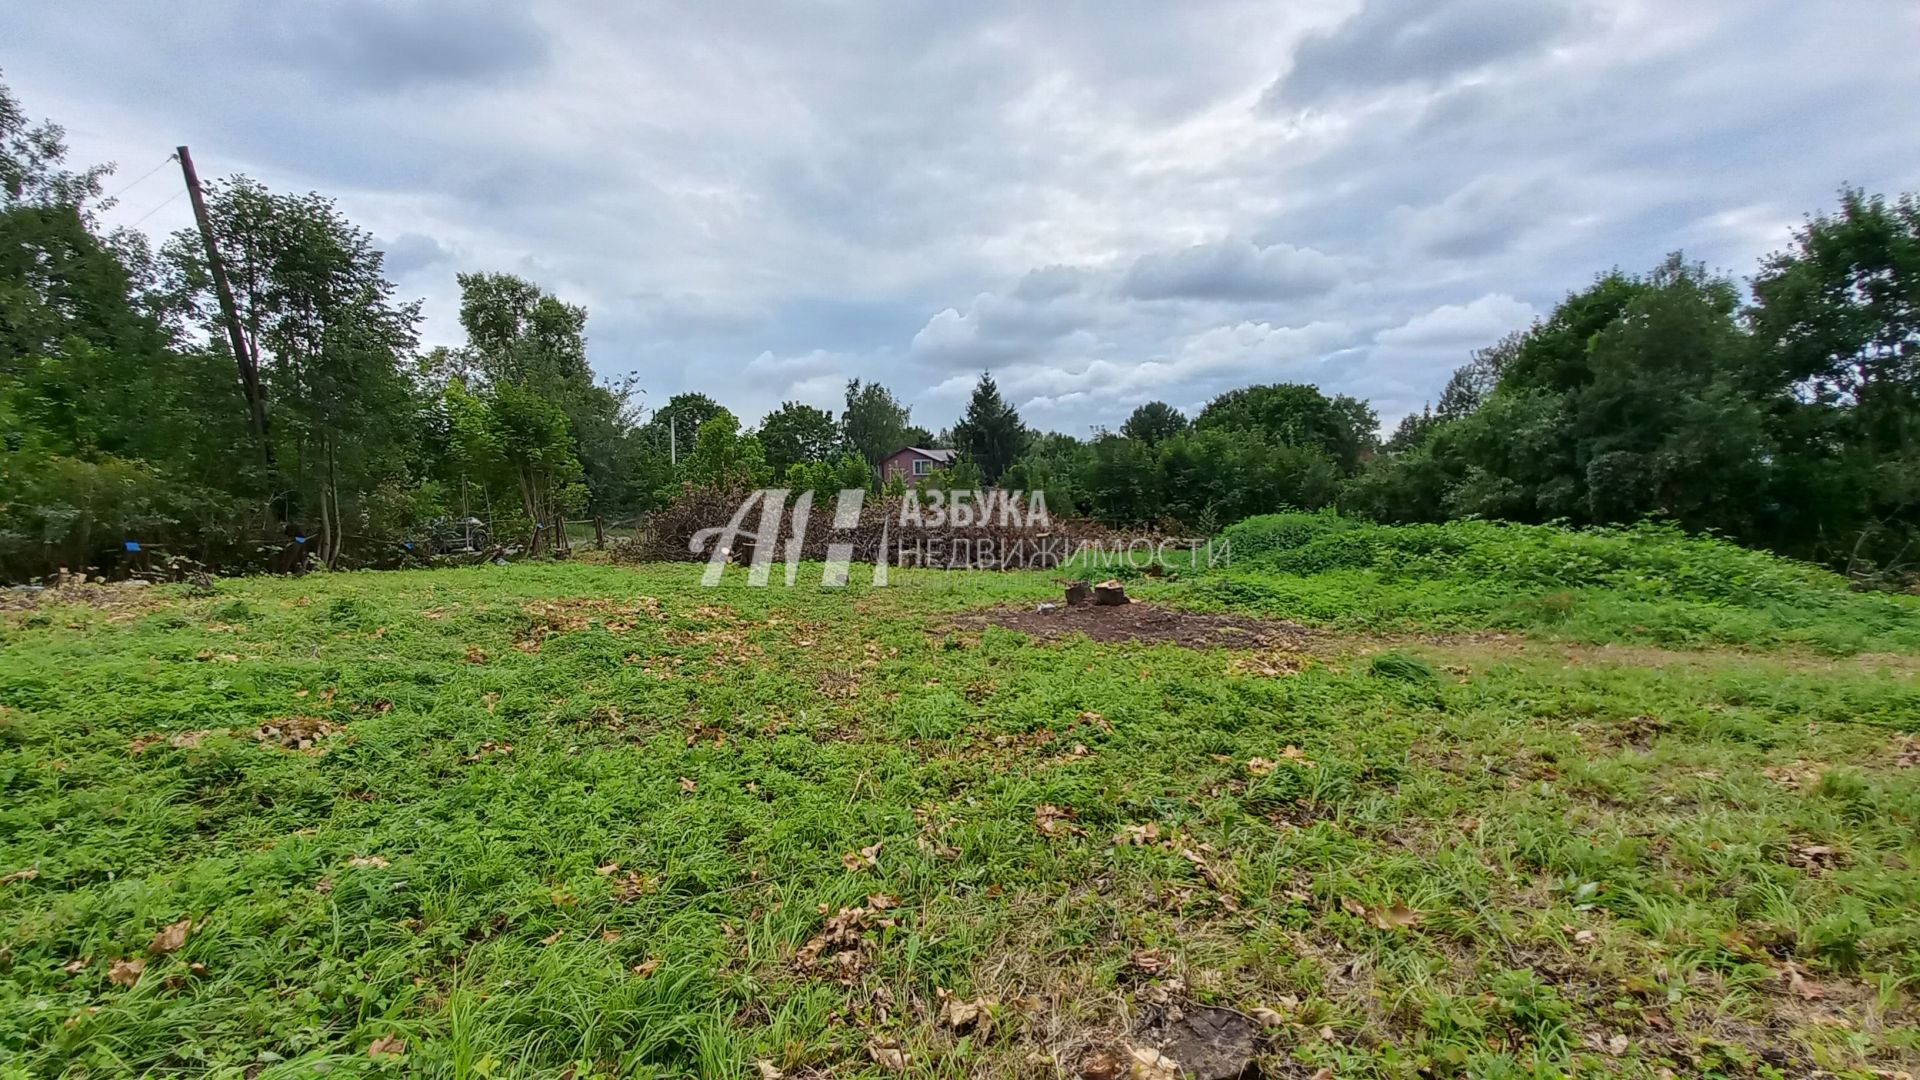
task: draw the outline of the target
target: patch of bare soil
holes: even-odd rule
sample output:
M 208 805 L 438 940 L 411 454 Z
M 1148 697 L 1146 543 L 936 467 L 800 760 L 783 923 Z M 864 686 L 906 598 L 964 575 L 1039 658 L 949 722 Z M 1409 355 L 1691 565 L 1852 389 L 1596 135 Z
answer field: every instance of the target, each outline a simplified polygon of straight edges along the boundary
M 1298 624 L 1235 615 L 1181 611 L 1139 601 L 1115 606 L 1046 604 L 968 612 L 955 617 L 954 626 L 965 629 L 1003 628 L 1051 640 L 1082 634 L 1097 642 L 1169 643 L 1191 648 L 1247 648 L 1300 642 L 1316 632 Z
M 1150 1077 L 1156 1080 L 1256 1080 L 1262 1074 L 1255 1062 L 1259 1027 L 1252 1019 L 1236 1011 L 1194 1004 L 1146 1007 L 1131 1036 L 1115 1044 L 1093 1048 L 1078 1063 L 1077 1074 L 1085 1080 L 1120 1080 L 1130 1077 Z

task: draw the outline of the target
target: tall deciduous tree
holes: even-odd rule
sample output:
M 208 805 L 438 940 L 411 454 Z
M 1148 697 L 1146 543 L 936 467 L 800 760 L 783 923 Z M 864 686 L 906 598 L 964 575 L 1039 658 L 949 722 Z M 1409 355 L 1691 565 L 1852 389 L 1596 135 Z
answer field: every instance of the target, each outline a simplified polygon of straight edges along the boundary
M 1251 432 L 1277 442 L 1321 451 L 1331 458 L 1344 473 L 1351 473 L 1376 444 L 1378 419 L 1368 404 L 1342 394 L 1330 399 L 1316 387 L 1300 384 L 1270 384 L 1229 391 L 1208 403 L 1194 423 L 1196 428 Z
M 902 404 L 882 385 L 854 379 L 848 383 L 845 396 L 845 409 L 841 417 L 842 433 L 850 445 L 875 469 L 885 458 L 908 444 L 910 410 Z
M 290 515 L 327 566 L 338 561 L 350 522 L 359 515 L 352 496 L 408 474 L 408 446 L 417 435 L 419 404 L 407 373 L 419 318 L 419 302 L 398 302 L 384 272 L 384 254 L 324 196 L 282 196 L 243 176 L 212 184 L 207 201 L 211 223 L 227 263 L 250 347 L 257 354 L 277 446 L 275 490 L 287 494 Z M 218 344 L 210 281 L 198 235 L 183 230 L 164 249 L 180 298 Z
M 767 463 L 776 476 L 784 476 L 791 465 L 827 462 L 839 456 L 845 445 L 833 416 L 824 410 L 802 403 L 788 401 L 762 419 L 757 434 L 766 454 Z
M 1138 406 L 1121 426 L 1120 435 L 1141 442 L 1150 447 L 1188 430 L 1190 425 L 1186 416 L 1171 405 L 1160 401 L 1153 401 Z
M 560 300 L 526 279 L 504 273 L 464 273 L 457 276 L 462 295 L 460 319 L 469 341 L 460 365 L 488 384 L 512 383 L 533 390 L 558 406 L 567 417 L 575 454 L 581 465 L 591 508 L 601 514 L 631 509 L 645 488 L 637 482 L 641 446 L 633 437 L 632 382 L 604 386 L 595 382 L 586 354 L 586 309 Z
M 735 491 L 759 486 L 769 478 L 763 447 L 755 436 L 741 433 L 738 420 L 729 412 L 722 410 L 701 424 L 698 447 L 686 461 L 682 471 L 683 480 L 696 486 Z
M 564 512 L 584 505 L 586 496 L 580 465 L 574 453 L 567 417 L 558 405 L 522 383 L 509 380 L 492 383 L 473 394 L 457 381 L 447 387 L 446 398 L 453 434 L 465 461 L 486 481 L 497 481 L 518 495 L 526 533 L 527 550 L 534 555 L 563 542 Z

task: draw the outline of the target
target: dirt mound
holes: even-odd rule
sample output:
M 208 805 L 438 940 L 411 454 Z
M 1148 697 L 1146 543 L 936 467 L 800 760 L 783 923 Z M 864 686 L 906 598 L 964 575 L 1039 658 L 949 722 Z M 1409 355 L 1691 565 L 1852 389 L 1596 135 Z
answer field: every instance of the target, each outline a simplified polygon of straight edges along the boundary
M 1026 633 L 1049 641 L 1081 633 L 1098 642 L 1170 643 L 1192 648 L 1228 647 L 1247 648 L 1295 642 L 1314 633 L 1311 629 L 1297 624 L 1234 615 L 1180 611 L 1149 603 L 1136 602 L 1117 606 L 1048 604 L 999 608 L 967 613 L 954 619 L 956 626 L 976 630 L 990 626 Z

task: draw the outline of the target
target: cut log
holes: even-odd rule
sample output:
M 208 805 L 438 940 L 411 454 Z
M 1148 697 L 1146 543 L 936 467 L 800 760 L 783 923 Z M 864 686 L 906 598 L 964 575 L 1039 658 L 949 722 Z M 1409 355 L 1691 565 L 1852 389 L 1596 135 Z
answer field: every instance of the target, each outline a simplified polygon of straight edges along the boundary
M 1110 606 L 1125 605 L 1131 603 L 1122 584 L 1116 578 L 1098 584 L 1093 587 L 1093 603 L 1097 606 Z
M 1068 605 L 1078 605 L 1087 603 L 1091 598 L 1091 588 L 1086 581 L 1076 581 L 1068 584 L 1065 591 L 1065 599 Z

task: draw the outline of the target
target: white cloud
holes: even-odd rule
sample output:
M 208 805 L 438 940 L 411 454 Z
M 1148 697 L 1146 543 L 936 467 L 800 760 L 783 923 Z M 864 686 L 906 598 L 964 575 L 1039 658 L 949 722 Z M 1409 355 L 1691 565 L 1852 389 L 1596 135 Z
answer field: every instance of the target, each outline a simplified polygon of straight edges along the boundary
M 1376 334 L 1375 341 L 1380 345 L 1405 349 L 1463 349 L 1490 344 L 1511 331 L 1525 328 L 1534 321 L 1536 314 L 1532 306 L 1505 294 L 1489 294 L 1464 305 L 1443 305 Z

